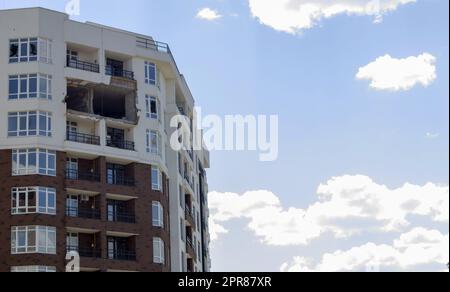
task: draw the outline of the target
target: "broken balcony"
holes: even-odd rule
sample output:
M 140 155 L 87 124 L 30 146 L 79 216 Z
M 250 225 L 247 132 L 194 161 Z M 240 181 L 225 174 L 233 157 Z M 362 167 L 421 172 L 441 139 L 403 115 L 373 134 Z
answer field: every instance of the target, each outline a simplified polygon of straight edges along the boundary
M 137 123 L 136 91 L 128 89 L 124 87 L 116 86 L 109 86 L 101 84 L 94 84 L 81 81 L 69 80 L 67 87 L 67 94 L 66 101 L 68 110 L 74 112 L 83 113 L 94 116 L 98 116 L 112 119 L 116 121 L 138 124 Z

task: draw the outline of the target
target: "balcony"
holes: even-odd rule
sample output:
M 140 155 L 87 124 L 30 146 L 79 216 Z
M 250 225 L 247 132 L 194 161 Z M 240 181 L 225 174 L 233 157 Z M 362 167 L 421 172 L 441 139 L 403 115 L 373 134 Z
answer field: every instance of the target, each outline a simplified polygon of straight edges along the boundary
M 187 204 L 185 207 L 185 217 L 188 222 L 193 227 L 195 227 L 195 221 L 194 216 L 191 209 Z
M 67 106 L 67 110 L 72 113 L 76 113 L 77 117 L 82 114 L 94 117 L 104 117 L 123 123 L 131 125 L 137 124 L 136 90 L 135 85 L 136 81 L 120 78 L 115 79 L 113 77 L 110 84 L 87 83 L 76 79 L 67 79 L 67 96 L 65 99 Z M 78 120 L 86 130 L 93 127 L 91 124 Z M 93 131 L 83 131 L 86 133 L 93 134 Z M 127 83 L 134 83 L 128 87 Z M 123 87 L 121 83 L 126 83 Z
M 108 250 L 108 259 L 114 260 L 125 261 L 136 261 L 136 251 L 118 249 L 116 250 Z
M 134 72 L 122 69 L 115 68 L 114 66 L 106 66 L 105 69 L 105 74 L 109 76 L 115 77 L 126 78 L 124 79 L 134 80 Z
M 106 141 L 107 146 L 110 147 L 126 150 L 133 151 L 135 151 L 135 143 L 131 141 L 116 139 L 107 138 Z
M 90 181 L 95 182 L 99 182 L 100 180 L 100 176 L 97 174 L 93 172 L 82 172 L 77 169 L 66 169 L 65 175 L 66 179 L 71 180 Z
M 66 210 L 66 216 L 76 218 L 92 219 L 96 220 L 100 220 L 101 218 L 101 214 L 100 209 L 90 208 L 71 207 L 67 207 Z
M 189 255 L 194 259 L 196 259 L 196 252 L 192 242 L 192 239 L 190 237 L 186 237 L 186 247 L 188 255 Z
M 96 64 L 88 62 L 67 58 L 67 67 L 85 71 L 96 73 L 100 73 L 100 68 L 98 64 Z
M 107 179 L 107 183 L 111 185 L 126 186 L 131 186 L 129 187 L 135 186 L 135 181 L 134 179 L 120 176 L 108 176 Z
M 134 213 L 130 212 L 126 212 L 108 211 L 108 221 L 111 222 L 128 223 L 132 224 L 136 223 L 135 217 Z
M 91 258 L 101 258 L 101 250 L 97 248 L 84 248 L 76 246 L 67 246 L 67 252 L 73 251 L 78 252 L 78 253 L 80 257 Z
M 79 133 L 77 132 L 69 131 L 68 133 L 67 131 L 66 140 L 69 141 L 79 143 L 87 144 L 92 145 L 100 145 L 100 137 L 98 136 L 86 134 Z

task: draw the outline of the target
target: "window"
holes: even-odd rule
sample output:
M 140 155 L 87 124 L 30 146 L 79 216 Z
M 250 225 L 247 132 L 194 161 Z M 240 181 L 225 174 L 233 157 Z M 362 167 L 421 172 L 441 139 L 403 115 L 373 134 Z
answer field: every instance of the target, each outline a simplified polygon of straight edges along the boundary
M 186 257 L 184 252 L 181 252 L 181 256 L 182 268 L 182 272 L 186 272 L 187 270 L 187 264 Z
M 154 263 L 159 264 L 165 264 L 165 248 L 164 241 L 160 238 L 154 238 L 153 241 L 153 259 Z
M 49 150 L 43 149 L 35 149 L 16 149 L 12 150 L 12 175 L 16 176 L 21 175 L 30 175 L 37 174 L 51 176 L 56 176 L 56 151 Z
M 185 199 L 183 190 L 181 186 L 179 186 L 179 196 L 180 206 L 184 211 L 185 205 Z
M 164 213 L 163 208 L 160 202 L 153 202 L 152 205 L 152 222 L 154 227 L 157 227 L 164 228 Z
M 37 61 L 38 51 L 38 38 L 24 38 L 20 39 L 14 39 L 10 40 L 9 58 L 9 62 L 11 63 L 28 62 Z
M 196 221 L 197 227 L 201 228 L 199 227 L 201 227 L 199 218 L 200 218 L 198 211 L 196 214 Z
M 16 273 L 41 273 L 52 272 L 56 272 L 56 267 L 46 266 L 14 266 L 12 267 L 11 268 L 11 272 Z
M 47 39 L 39 38 L 23 38 L 21 39 L 14 39 L 10 40 L 9 49 L 9 62 L 14 63 L 29 62 L 38 61 L 46 63 L 52 63 L 52 41 Z
M 52 254 L 56 254 L 56 228 L 52 227 L 42 226 L 25 226 L 21 227 L 12 227 L 11 234 L 11 254 L 27 254 L 31 253 Z
M 159 99 L 153 96 L 146 95 L 146 116 L 147 118 L 160 120 L 160 104 Z
M 180 220 L 180 233 L 181 239 L 184 243 L 186 240 L 186 232 L 184 224 L 184 221 L 181 217 Z
M 34 213 L 54 215 L 56 214 L 56 190 L 52 188 L 38 187 L 22 187 L 20 188 L 13 188 L 11 193 L 12 207 L 12 215 L 23 214 L 30 214 Z
M 162 191 L 162 174 L 158 167 L 152 166 L 151 172 L 151 176 L 152 190 L 157 191 Z
M 48 137 L 52 137 L 52 129 L 51 125 L 52 119 L 52 114 L 48 112 L 38 111 L 30 111 L 28 112 L 13 112 L 8 114 L 8 137 L 40 136 Z
M 67 58 L 68 62 L 73 61 L 78 61 L 78 55 L 79 55 L 77 51 L 71 50 L 67 50 Z
M 157 131 L 151 130 L 147 130 L 147 153 L 150 153 L 154 155 L 160 155 L 161 157 L 161 140 L 160 135 Z
M 157 77 L 157 68 L 156 64 L 149 62 L 145 62 L 145 83 L 148 84 L 153 85 L 157 85 L 158 82 Z
M 39 41 L 39 61 L 45 63 L 51 63 L 52 61 L 52 41 L 47 39 L 44 39 L 40 38 Z
M 39 98 L 52 100 L 52 76 L 43 74 L 23 74 L 21 75 L 13 75 L 9 76 L 9 82 L 8 99 L 12 100 L 23 99 L 28 99 Z

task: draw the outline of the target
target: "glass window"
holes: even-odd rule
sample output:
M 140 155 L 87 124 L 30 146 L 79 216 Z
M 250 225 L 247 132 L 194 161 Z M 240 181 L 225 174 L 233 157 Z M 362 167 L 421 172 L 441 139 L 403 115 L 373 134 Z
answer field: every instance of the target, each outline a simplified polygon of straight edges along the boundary
M 15 40 L 10 40 L 9 60 L 10 63 L 16 63 L 18 62 L 19 54 L 19 42 L 16 38 Z
M 52 188 L 40 187 L 22 187 L 18 188 L 12 188 L 11 195 L 12 206 L 11 211 L 12 215 L 23 214 L 29 214 L 36 213 L 52 215 L 56 215 L 56 190 Z
M 158 167 L 154 166 L 152 166 L 151 170 L 151 174 L 152 190 L 157 191 L 162 191 L 162 176 L 161 172 Z
M 165 248 L 164 241 L 160 238 L 154 238 L 153 241 L 153 259 L 154 263 L 159 264 L 165 264 Z
M 161 156 L 161 148 L 162 146 L 160 145 L 161 141 L 160 136 L 158 132 L 153 130 L 147 130 L 147 152 L 152 154 Z
M 16 75 L 12 75 L 14 76 L 9 76 L 9 93 L 8 98 L 11 99 L 18 99 L 19 89 L 19 77 Z
M 40 74 L 24 74 L 19 76 L 17 75 L 13 75 L 9 76 L 9 92 L 8 97 L 10 100 L 25 99 L 30 99 L 38 97 L 44 99 L 52 99 L 52 78 L 50 75 Z
M 56 272 L 56 267 L 48 266 L 14 266 L 12 267 L 11 268 L 11 272 L 18 273 L 41 273 L 52 272 Z
M 157 68 L 156 64 L 149 62 L 145 62 L 145 83 L 148 84 L 153 85 L 157 85 Z
M 160 114 L 159 116 L 160 108 L 160 104 L 159 99 L 153 96 L 146 95 L 146 116 L 147 118 L 160 120 Z
M 39 39 L 39 58 L 40 62 L 49 63 L 53 62 L 52 61 L 52 41 L 47 39 Z
M 152 223 L 154 227 L 159 227 L 164 228 L 164 211 L 162 206 L 160 202 L 158 202 L 154 201 L 152 204 Z
M 9 63 L 28 62 L 37 61 L 39 51 L 45 58 L 40 59 L 41 62 L 51 62 L 51 41 L 42 39 L 34 38 L 24 38 L 20 39 L 14 39 L 10 40 L 9 49 Z M 42 47 L 38 48 L 38 43 L 42 43 Z
M 8 114 L 8 137 L 27 136 L 35 136 L 39 134 L 39 136 L 50 137 L 52 136 L 51 129 L 51 120 L 52 114 L 47 112 L 41 112 L 32 111 L 28 112 L 13 112 Z M 39 114 L 39 119 L 36 118 Z M 39 132 L 36 130 L 39 129 Z
M 55 176 L 56 174 L 56 151 L 43 149 L 12 149 L 12 175 L 16 176 L 23 175 L 42 174 L 40 175 Z
M 11 254 L 28 254 L 33 253 L 52 254 L 56 254 L 56 228 L 52 227 L 42 226 L 23 226 L 19 227 L 12 227 L 11 232 Z

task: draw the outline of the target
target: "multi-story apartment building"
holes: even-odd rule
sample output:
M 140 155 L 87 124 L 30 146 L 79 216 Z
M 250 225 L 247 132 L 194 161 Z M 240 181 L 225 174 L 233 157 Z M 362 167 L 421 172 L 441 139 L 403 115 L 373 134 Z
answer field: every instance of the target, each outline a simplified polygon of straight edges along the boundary
M 170 137 L 178 129 L 169 127 L 171 118 L 182 115 L 192 121 L 194 110 L 194 100 L 184 78 L 180 73 L 168 45 L 157 41 L 150 37 L 91 23 L 82 23 L 71 20 L 66 14 L 41 8 L 0 10 L 0 272 L 13 271 L 66 271 L 66 253 L 74 251 L 80 255 L 80 271 L 134 271 L 157 272 L 166 271 L 189 272 L 210 271 L 207 197 L 207 184 L 205 170 L 210 167 L 208 150 L 194 151 L 189 150 L 174 151 L 170 145 Z

